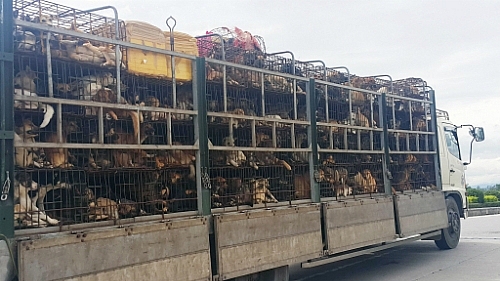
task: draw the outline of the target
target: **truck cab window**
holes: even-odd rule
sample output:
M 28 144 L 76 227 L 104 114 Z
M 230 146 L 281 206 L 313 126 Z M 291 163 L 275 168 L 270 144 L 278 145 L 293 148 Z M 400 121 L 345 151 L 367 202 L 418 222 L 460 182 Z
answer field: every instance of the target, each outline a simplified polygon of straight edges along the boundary
M 456 158 L 461 159 L 460 154 L 459 146 L 458 144 L 457 135 L 455 130 L 456 129 L 447 127 L 446 129 L 445 127 L 445 134 L 446 144 L 448 149 L 450 153 L 456 157 Z

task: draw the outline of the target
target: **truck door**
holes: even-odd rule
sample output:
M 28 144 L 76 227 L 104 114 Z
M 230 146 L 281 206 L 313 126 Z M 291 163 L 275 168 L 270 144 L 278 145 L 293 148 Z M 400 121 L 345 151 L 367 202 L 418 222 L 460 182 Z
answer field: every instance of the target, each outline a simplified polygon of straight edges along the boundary
M 447 169 L 449 172 L 449 184 L 452 189 L 464 188 L 465 184 L 464 171 L 463 164 L 461 160 L 460 150 L 458 140 L 457 133 L 455 128 L 450 126 L 445 126 L 444 129 L 445 144 L 447 148 L 447 155 L 448 165 Z

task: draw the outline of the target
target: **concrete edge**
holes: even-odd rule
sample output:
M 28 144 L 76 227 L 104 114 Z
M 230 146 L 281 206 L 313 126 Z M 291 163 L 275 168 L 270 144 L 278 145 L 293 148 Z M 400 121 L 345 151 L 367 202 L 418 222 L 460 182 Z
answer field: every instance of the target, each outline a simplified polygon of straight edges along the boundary
M 471 217 L 479 216 L 492 215 L 500 214 L 500 207 L 488 207 L 484 208 L 477 208 L 469 209 L 468 212 L 468 216 Z

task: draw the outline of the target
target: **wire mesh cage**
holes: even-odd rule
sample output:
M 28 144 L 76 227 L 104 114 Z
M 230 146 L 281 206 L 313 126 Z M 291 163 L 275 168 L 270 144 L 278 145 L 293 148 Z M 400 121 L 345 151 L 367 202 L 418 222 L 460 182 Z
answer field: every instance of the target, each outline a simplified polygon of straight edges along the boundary
M 42 0 L 30 1 L 17 0 L 13 2 L 14 13 L 15 17 L 20 20 L 89 34 L 121 40 L 125 40 L 126 36 L 124 22 L 112 18 L 101 16 L 97 14 L 79 10 L 65 6 Z M 15 33 L 15 45 L 18 51 L 25 52 L 29 52 L 46 53 L 48 48 L 50 48 L 50 55 L 54 57 L 107 67 L 115 66 L 116 55 L 115 50 L 115 46 L 94 41 L 87 40 L 83 40 L 79 38 L 55 33 L 48 33 L 35 28 L 16 26 Z M 122 47 L 119 54 L 126 52 Z
M 16 166 L 16 190 L 23 191 L 16 198 L 16 219 L 19 228 L 104 221 L 113 222 L 137 217 L 198 210 L 201 195 L 197 183 L 202 175 L 203 188 L 210 182 L 211 207 L 217 212 L 236 209 L 255 208 L 310 202 L 317 185 L 322 200 L 344 200 L 388 194 L 384 176 L 389 170 L 394 178 L 391 183 L 394 193 L 436 188 L 435 151 L 431 119 L 431 96 L 425 81 L 415 78 L 394 81 L 352 75 L 343 68 L 327 68 L 322 61 L 299 62 L 290 52 L 267 54 L 262 38 L 240 30 L 218 29 L 197 39 L 198 55 L 210 58 L 205 65 L 206 83 L 200 87 L 198 79 L 193 79 L 193 60 L 184 57 L 172 68 L 170 57 L 165 54 L 165 34 L 157 30 L 160 53 L 139 46 L 126 56 L 127 67 L 118 72 L 111 71 L 102 56 L 92 56 L 83 61 L 69 54 L 67 48 L 90 50 L 86 40 L 55 34 L 44 48 L 43 31 L 16 28 L 15 78 Z M 29 10 L 18 0 L 18 17 L 26 21 L 38 15 L 39 27 L 45 24 L 113 38 L 113 20 L 36 0 L 37 10 Z M 209 141 L 208 180 L 204 179 L 205 155 L 198 152 L 199 136 L 205 129 Z M 206 104 L 207 124 L 199 124 L 198 104 Z M 52 15 L 52 23 L 41 22 L 41 15 Z M 388 145 L 390 159 L 384 159 L 384 144 Z M 93 40 L 91 46 L 106 47 L 104 43 Z M 132 60 L 146 67 L 131 68 Z M 150 68 L 150 59 L 163 67 Z M 31 32 L 35 38 L 32 45 L 27 32 Z M 383 125 L 388 127 L 388 139 L 384 135 Z M 126 40 L 124 31 L 120 31 L 120 40 Z M 47 46 L 51 48 L 51 53 L 43 53 Z M 309 84 L 310 78 L 314 78 L 314 88 Z M 195 96 L 201 88 L 205 95 Z M 386 172 L 383 163 L 389 164 Z
M 325 198 L 332 197 L 338 200 L 354 199 L 358 196 L 372 196 L 380 195 L 385 193 L 383 175 L 382 154 L 378 153 L 345 153 L 341 152 L 333 153 L 326 153 L 320 153 L 320 161 L 316 178 L 320 185 L 320 195 Z
M 309 171 L 309 158 L 307 104 L 305 95 L 293 94 L 293 88 L 279 89 L 280 85 L 294 84 L 281 75 L 269 75 L 257 70 L 249 70 L 242 66 L 227 68 L 228 76 L 225 84 L 213 80 L 207 83 L 206 91 L 208 118 L 208 135 L 210 142 L 210 166 L 209 171 L 212 187 L 212 208 L 245 207 L 261 207 L 280 202 L 288 202 L 298 199 L 310 199 L 310 192 L 298 191 L 299 196 L 296 196 L 295 177 Z M 235 85 L 230 78 L 232 73 L 246 73 L 252 73 Z M 244 85 L 240 82 L 258 79 L 253 81 L 254 86 Z
M 200 56 L 207 57 L 250 66 L 264 68 L 265 60 L 266 46 L 263 38 L 257 35 L 253 35 L 247 31 L 244 31 L 236 27 L 232 29 L 225 27 L 219 27 L 206 32 L 206 35 L 214 34 L 214 36 L 200 36 L 197 41 L 197 44 Z

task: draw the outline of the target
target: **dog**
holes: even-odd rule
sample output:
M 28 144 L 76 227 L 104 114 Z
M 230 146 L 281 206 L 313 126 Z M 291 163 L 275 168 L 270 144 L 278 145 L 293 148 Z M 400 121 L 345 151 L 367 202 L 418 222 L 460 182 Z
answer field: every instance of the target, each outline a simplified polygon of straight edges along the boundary
M 37 97 L 35 80 L 37 79 L 36 73 L 28 66 L 26 66 L 25 70 L 18 72 L 14 78 L 14 96 L 26 96 Z M 42 124 L 38 127 L 45 128 L 49 124 L 54 114 L 54 108 L 50 105 L 42 103 L 25 101 L 14 101 L 14 107 L 20 109 L 30 109 L 34 110 L 41 109 L 44 113 L 44 118 Z
M 363 114 L 361 112 L 360 107 L 358 107 L 356 113 L 351 113 L 351 124 L 355 126 L 368 127 L 366 128 L 370 127 L 370 122 L 368 118 Z
M 36 51 L 36 46 L 37 40 L 36 36 L 32 31 L 26 30 L 20 26 L 16 26 L 13 32 L 14 40 L 16 43 L 16 49 L 20 51 Z M 19 11 L 15 10 L 13 13 L 14 19 L 18 19 L 26 21 L 31 21 L 31 17 L 23 15 L 19 16 Z
M 294 196 L 295 194 L 295 199 L 307 199 L 311 198 L 311 194 L 310 177 L 309 173 L 307 173 L 303 174 L 295 175 L 294 180 L 294 190 L 295 188 Z
M 72 92 L 72 96 L 81 100 L 86 100 L 90 101 L 95 94 L 96 94 L 98 90 L 109 87 L 116 84 L 117 82 L 116 80 L 110 72 L 106 72 L 96 75 L 92 75 L 83 77 L 77 81 L 71 84 Z
M 238 128 L 243 126 L 241 119 L 228 117 L 224 117 L 222 118 L 221 118 L 220 122 L 224 124 L 228 124 L 234 128 Z M 227 113 L 231 114 L 240 115 L 245 115 L 245 111 L 243 109 L 239 108 L 237 108 Z
M 46 148 L 45 153 L 48 160 L 49 160 L 53 167 L 68 168 L 74 167 L 70 160 L 74 161 L 75 159 L 70 153 L 67 148 Z M 67 138 L 70 134 L 78 131 L 79 127 L 75 121 L 69 121 L 63 120 L 62 131 L 62 143 L 66 143 Z M 47 135 L 46 142 L 59 143 L 57 132 L 54 132 Z
M 412 130 L 415 131 L 427 131 L 427 126 L 426 121 L 421 118 L 415 117 L 413 119 L 413 126 Z
M 38 191 L 35 196 L 32 197 L 32 201 L 36 202 L 36 206 L 40 209 L 38 210 L 45 212 L 44 203 L 46 195 L 50 192 L 53 191 L 60 189 L 64 189 L 68 190 L 72 189 L 72 185 L 69 184 L 64 182 L 58 182 L 54 185 L 55 184 L 50 184 L 43 186 L 39 186 Z
M 282 165 L 286 169 L 291 171 L 292 169 L 289 163 L 284 160 L 277 158 L 272 152 L 262 151 L 256 151 L 252 153 L 253 163 L 256 163 L 254 168 L 258 169 L 258 165 Z M 256 147 L 272 147 L 271 139 L 270 139 L 269 135 L 262 133 L 256 133 Z
M 377 191 L 376 181 L 374 177 L 372 175 L 370 170 L 366 169 L 361 172 L 356 173 L 356 174 L 353 179 L 355 184 L 358 191 L 362 193 L 376 193 Z
M 115 109 L 107 108 L 106 113 L 110 115 L 113 120 L 117 120 L 120 118 L 126 118 L 130 117 L 132 121 L 134 129 L 134 136 L 137 138 L 139 134 L 140 125 L 143 121 L 140 114 L 138 112 L 130 110 Z M 117 99 L 117 95 L 110 89 L 106 88 L 102 88 L 96 91 L 94 96 L 91 97 L 92 101 L 110 103 L 116 103 Z M 122 98 L 122 104 L 127 104 L 127 102 Z
M 62 47 L 61 50 L 55 50 L 52 53 L 54 57 L 58 57 L 69 58 L 78 62 L 88 63 L 99 66 L 104 67 L 114 67 L 116 64 L 116 57 L 115 50 L 108 46 L 95 46 L 89 41 L 83 43 L 76 38 L 65 38 L 57 41 Z M 121 52 L 119 52 L 119 56 L 121 57 Z
M 15 164 L 19 167 L 24 168 L 32 166 L 40 168 L 50 166 L 50 163 L 44 162 L 41 158 L 42 151 L 38 148 L 32 147 L 33 148 L 25 147 L 15 147 Z M 39 128 L 33 124 L 33 122 L 29 119 L 24 119 L 21 127 L 15 127 L 14 138 L 15 143 L 19 143 L 21 142 L 25 143 L 34 144 L 35 142 L 35 137 L 37 137 Z
M 36 191 L 38 188 L 38 184 L 34 181 L 31 178 L 28 174 L 21 173 L 16 175 L 14 181 L 14 201 L 19 203 L 15 205 L 15 212 L 14 219 L 22 225 L 36 227 L 44 227 L 48 225 L 58 225 L 59 223 L 58 219 L 53 219 L 46 215 L 44 211 L 39 209 L 31 198 L 28 193 L 30 191 Z
M 20 51 L 28 51 L 33 52 L 36 50 L 36 46 L 37 40 L 35 35 L 33 32 L 26 30 L 19 26 L 16 26 L 14 31 L 13 33 L 14 39 L 16 43 L 16 49 Z
M 102 197 L 95 199 L 95 196 L 92 190 L 87 188 L 85 191 L 85 195 L 89 203 L 89 219 L 98 221 L 99 220 L 104 220 L 109 219 L 114 220 L 119 219 L 118 205 L 115 201 L 108 198 Z
M 144 118 L 146 118 L 152 121 L 165 120 L 167 119 L 167 113 L 164 112 L 146 111 L 144 113 Z M 156 107 L 160 107 L 161 105 L 160 101 L 158 98 L 151 96 L 147 96 L 144 101 L 143 100 L 140 104 L 141 106 Z
M 407 167 L 403 169 L 395 172 L 396 173 L 393 173 L 392 187 L 393 193 L 397 193 L 395 192 L 398 191 L 403 192 L 403 191 L 412 189 L 412 186 L 410 182 L 411 176 L 411 174 L 413 170 L 413 168 L 409 167 Z
M 211 178 L 212 192 L 212 203 L 214 207 L 225 207 L 228 201 L 228 188 L 229 186 L 226 179 L 222 177 L 219 176 L 212 179 Z M 241 183 L 241 178 L 240 181 Z
M 100 64 L 100 66 L 107 67 L 107 66 L 111 67 L 116 66 L 116 57 L 115 50 L 114 50 L 108 46 L 101 46 L 97 47 L 93 45 L 89 42 L 83 44 L 84 48 L 85 47 L 91 52 L 102 60 L 104 60 L 104 62 Z M 119 56 L 121 56 L 121 52 L 119 52 Z
M 251 179 L 250 181 L 243 183 L 242 187 L 243 189 L 243 203 L 255 204 L 270 203 L 277 203 L 278 201 L 274 196 L 269 189 L 270 185 L 268 179 L 262 178 L 260 179 Z
M 161 150 L 160 154 L 155 156 L 155 160 L 156 168 L 161 169 L 165 167 L 169 164 L 175 164 L 184 166 L 188 166 L 190 170 L 190 175 L 189 173 L 188 178 L 193 179 L 195 178 L 195 162 L 196 158 L 194 153 L 189 151 L 176 149 L 164 152 Z M 181 143 L 177 142 L 173 142 L 172 145 L 181 145 Z
M 134 201 L 123 198 L 117 200 L 118 208 L 118 213 L 120 217 L 127 218 L 134 217 L 140 215 L 145 215 L 146 213 L 145 211 L 140 208 L 138 203 Z
M 136 167 L 144 165 L 144 159 L 148 156 L 146 152 L 142 150 L 113 150 L 112 154 L 114 161 L 114 167 Z M 112 128 L 108 134 L 111 138 L 113 143 L 118 144 L 136 144 L 138 143 L 137 139 L 134 134 L 127 133 L 127 132 L 120 128 Z M 139 143 L 141 144 L 150 136 L 154 136 L 154 129 L 151 124 L 147 123 L 142 123 L 141 126 Z
M 185 110 L 192 110 L 193 108 L 193 104 L 191 96 L 192 96 L 191 92 L 186 89 L 185 87 L 181 87 L 177 93 L 177 105 L 176 109 Z M 173 114 L 172 117 L 175 120 L 183 121 L 192 119 L 192 115 L 181 113 L 177 113 L 179 114 Z
M 345 197 L 351 195 L 353 192 L 352 184 L 349 180 L 348 176 L 349 176 L 347 169 L 340 167 L 334 168 L 326 167 L 322 167 L 323 175 L 323 181 L 329 183 L 333 190 L 336 197 Z M 362 182 L 363 184 L 366 182 Z
M 224 165 L 228 165 L 236 167 L 240 167 L 244 163 L 247 161 L 246 155 L 242 151 L 238 150 L 214 151 L 210 154 L 214 162 L 220 163 L 224 163 Z M 223 139 L 223 146 L 231 147 L 235 147 L 235 138 L 228 136 Z M 213 143 L 209 140 L 209 149 L 213 148 Z

